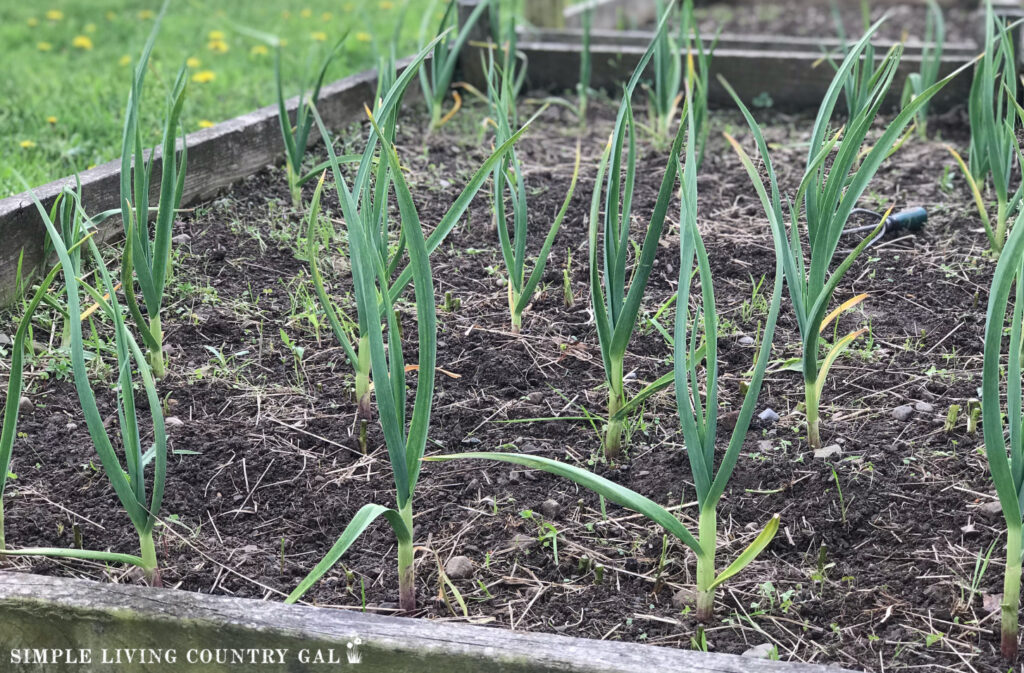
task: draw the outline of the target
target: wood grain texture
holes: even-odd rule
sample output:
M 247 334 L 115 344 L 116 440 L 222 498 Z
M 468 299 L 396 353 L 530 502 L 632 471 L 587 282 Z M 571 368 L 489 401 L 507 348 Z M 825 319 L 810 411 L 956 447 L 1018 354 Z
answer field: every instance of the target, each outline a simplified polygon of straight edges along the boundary
M 237 181 L 283 159 L 284 147 L 279 127 L 277 106 L 273 105 L 187 135 L 188 161 L 182 207 L 207 199 Z M 27 192 L 0 200 L 0 305 L 6 305 L 14 299 L 18 258 L 24 255 L 23 268 L 27 275 L 36 272 L 44 262 L 43 255 L 46 233 L 36 207 Z M 364 103 L 372 103 L 377 83 L 376 70 L 370 70 L 323 86 L 318 108 L 327 124 L 334 127 L 346 125 L 361 118 Z M 81 173 L 83 204 L 90 214 L 120 207 L 120 160 L 115 160 Z M 48 209 L 65 185 L 74 186 L 74 177 L 69 177 L 33 189 L 40 202 Z M 119 217 L 106 220 L 101 226 L 99 238 L 104 240 L 123 233 L 121 221 Z M 155 205 L 160 182 L 161 158 L 158 148 L 153 168 L 151 205 Z M 292 116 L 299 103 L 297 96 L 286 103 Z M 314 130 L 309 141 L 319 142 L 319 134 Z
M 358 638 L 362 662 L 350 669 L 367 673 L 408 673 L 428 671 L 451 673 L 648 673 L 667 670 L 676 673 L 842 673 L 842 669 L 817 665 L 772 661 L 635 644 L 526 633 L 420 619 L 379 616 L 352 611 L 325 609 L 168 590 L 5 572 L 0 572 L 0 671 L 40 671 L 39 667 L 10 665 L 9 651 L 16 648 L 86 648 L 98 653 L 101 648 L 175 648 L 183 658 L 188 648 L 269 648 L 289 650 L 288 666 L 230 667 L 108 666 L 45 667 L 45 671 L 116 672 L 250 671 L 299 673 L 350 668 L 304 665 L 298 661 L 299 649 L 345 652 L 347 644 Z

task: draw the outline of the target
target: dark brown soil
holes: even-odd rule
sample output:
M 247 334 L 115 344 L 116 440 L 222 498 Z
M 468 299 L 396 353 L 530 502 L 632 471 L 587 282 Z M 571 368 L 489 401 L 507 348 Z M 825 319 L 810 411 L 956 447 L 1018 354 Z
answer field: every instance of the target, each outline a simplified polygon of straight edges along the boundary
M 697 2 L 696 15 L 703 30 L 711 34 L 720 29 L 724 33 L 792 36 L 799 37 L 836 37 L 838 33 L 832 4 L 827 0 L 778 0 L 771 2 L 748 2 L 744 0 Z M 899 41 L 905 37 L 912 41 L 924 41 L 926 33 L 927 6 L 923 0 L 919 2 L 869 2 L 869 18 L 872 23 L 887 15 L 886 21 L 876 33 L 880 39 Z M 975 42 L 981 29 L 981 16 L 977 10 L 977 3 L 962 2 L 943 7 L 947 42 Z M 837 0 L 834 5 L 838 9 L 847 38 L 860 37 L 865 29 L 860 0 Z
M 802 433 L 800 375 L 772 367 L 758 404 L 782 415 L 778 424 L 755 423 L 720 509 L 721 563 L 732 559 L 776 511 L 783 526 L 764 556 L 722 589 L 707 640 L 712 651 L 738 653 L 761 642 L 775 643 L 782 659 L 827 662 L 864 670 L 1001 670 L 989 595 L 1000 591 L 1002 520 L 978 507 L 994 500 L 979 437 L 941 427 L 949 404 L 965 404 L 979 386 L 984 310 L 993 265 L 962 180 L 940 141 L 912 138 L 880 172 L 861 205 L 876 209 L 925 205 L 932 214 L 926 231 L 878 244 L 849 272 L 835 299 L 871 294 L 839 327 L 870 326 L 870 333 L 833 368 L 823 399 L 823 440 L 842 452 L 828 461 L 811 457 Z M 172 356 L 161 394 L 182 425 L 170 428 L 173 450 L 158 542 L 165 584 L 185 590 L 280 600 L 324 554 L 355 511 L 366 502 L 393 504 L 394 487 L 379 428 L 371 425 L 369 456 L 356 448 L 352 376 L 307 286 L 305 264 L 296 256 L 302 218 L 290 210 L 282 169 L 271 167 L 196 210 L 179 224 L 178 271 L 165 323 Z M 601 360 L 588 307 L 585 224 L 597 161 L 614 116 L 613 107 L 595 104 L 585 133 L 582 179 L 521 335 L 510 334 L 501 261 L 485 193 L 433 259 L 439 304 L 449 292 L 462 306 L 440 314 L 438 365 L 459 378 L 439 374 L 428 454 L 503 448 L 582 464 L 676 509 L 686 524 L 695 527 L 694 491 L 670 392 L 655 399 L 633 425 L 626 458 L 614 466 L 599 460 L 600 439 L 582 412 L 601 413 L 605 398 Z M 454 618 L 439 596 L 438 561 L 465 554 L 477 565 L 474 579 L 455 581 L 468 606 L 469 622 L 689 648 L 697 625 L 688 607 L 673 607 L 672 594 L 693 584 L 694 554 L 670 541 L 658 593 L 654 593 L 663 535 L 643 520 L 557 478 L 504 465 L 470 462 L 425 466 L 415 499 L 420 617 Z M 84 429 L 77 399 L 59 358 L 41 355 L 32 362 L 26 392 L 35 408 L 22 416 L 7 504 L 9 545 L 70 546 L 77 526 L 88 548 L 134 552 L 138 542 L 104 477 Z M 745 173 L 718 131 L 728 129 L 751 146 L 741 118 L 719 112 L 700 179 L 701 225 L 711 257 L 722 324 L 723 414 L 740 401 L 735 388 L 753 353 L 739 338 L 757 333 L 764 309 L 744 310 L 753 283 L 774 269 L 768 225 Z M 483 111 L 469 107 L 441 132 L 425 137 L 420 116 L 402 128 L 400 147 L 426 227 L 433 227 L 490 145 L 478 136 Z M 321 605 L 393 612 L 397 600 L 394 538 L 382 522 L 368 531 L 337 568 L 306 597 Z M 534 225 L 544 232 L 569 184 L 577 125 L 566 112 L 550 107 L 522 143 Z M 626 367 L 637 372 L 632 391 L 670 369 L 671 349 L 649 320 L 677 286 L 678 228 L 667 231 Z M 773 115 L 764 125 L 785 185 L 792 187 L 803 165 L 809 118 Z M 667 158 L 663 151 L 644 145 L 635 202 L 636 228 L 649 215 Z M 131 581 L 124 571 L 74 562 L 20 560 L 3 564 L 13 570 Z M 513 545 L 514 536 L 540 537 L 541 504 L 556 500 L 557 545 Z M 781 360 L 799 354 L 795 320 L 784 307 L 773 354 Z M 324 264 L 341 304 L 352 311 L 342 255 Z M 966 139 L 960 119 L 947 119 L 931 129 L 963 149 Z M 994 544 L 993 559 L 974 594 L 968 591 L 976 559 Z M 891 417 L 894 407 L 921 402 L 932 406 L 902 422 Z M 573 307 L 564 306 L 561 279 L 570 252 Z M 305 349 L 300 365 L 282 342 L 281 330 Z M 606 568 L 601 582 L 583 567 L 585 558 Z M 336 199 L 331 191 L 326 212 L 336 218 Z M 412 302 L 403 305 L 403 319 L 411 326 Z M 658 320 L 671 330 L 671 310 Z M 34 338 L 48 341 L 45 323 Z

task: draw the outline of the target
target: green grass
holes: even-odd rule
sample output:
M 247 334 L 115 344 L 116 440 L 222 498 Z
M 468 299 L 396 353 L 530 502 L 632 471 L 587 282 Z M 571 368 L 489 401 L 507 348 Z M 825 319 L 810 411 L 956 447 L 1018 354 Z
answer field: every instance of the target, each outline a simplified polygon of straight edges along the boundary
M 155 0 L 48 0 L 41 4 L 4 2 L 0 8 L 0 44 L 5 45 L 0 84 L 0 198 L 23 191 L 13 171 L 21 173 L 30 184 L 39 185 L 119 157 L 125 102 L 133 68 L 161 3 Z M 377 49 L 389 40 L 401 15 L 402 0 L 278 0 L 272 3 L 249 0 L 172 0 L 153 53 L 143 101 L 142 122 L 147 146 L 159 142 L 165 94 L 183 60 L 193 57 L 183 118 L 186 133 L 275 102 L 271 53 L 264 53 L 256 41 L 232 30 L 234 24 L 274 33 L 287 41 L 281 65 L 289 96 L 297 93 L 307 68 L 315 67 L 324 53 L 347 29 L 352 32 L 327 74 L 327 82 L 375 66 Z M 409 0 L 398 48 L 399 56 L 414 53 L 422 14 L 430 7 L 430 0 Z M 51 11 L 60 12 L 59 18 L 47 18 Z

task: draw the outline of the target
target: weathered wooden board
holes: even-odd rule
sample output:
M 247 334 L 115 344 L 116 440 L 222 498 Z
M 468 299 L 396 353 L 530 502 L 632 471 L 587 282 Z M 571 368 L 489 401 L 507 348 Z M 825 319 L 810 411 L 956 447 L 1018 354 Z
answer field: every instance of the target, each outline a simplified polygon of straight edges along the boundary
M 392 617 L 201 594 L 5 572 L 0 573 L 0 669 L 6 673 L 36 672 L 117 673 L 222 673 L 229 672 L 301 673 L 330 670 L 351 670 L 366 673 L 420 673 L 424 671 L 451 673 L 642 673 L 669 671 L 676 673 L 842 673 L 842 669 L 798 663 L 781 662 L 617 642 L 580 639 L 548 634 L 534 634 L 418 619 Z M 78 658 L 79 664 L 26 665 L 21 650 L 45 649 Z M 257 657 L 257 664 L 191 664 L 188 660 L 218 654 L 231 658 L 233 650 Z M 124 664 L 125 651 L 151 650 L 165 659 L 174 656 L 174 664 Z M 359 666 L 348 664 L 349 645 L 358 643 Z M 325 660 L 332 655 L 338 660 L 334 666 L 310 663 L 318 652 Z M 103 656 L 111 662 L 120 650 L 123 663 L 103 664 Z
M 842 47 L 842 41 L 832 37 L 785 37 L 724 33 L 717 35 L 701 34 L 705 44 L 710 45 L 717 37 L 716 50 L 740 50 L 760 52 L 804 52 L 820 57 L 824 52 L 839 54 Z M 652 39 L 652 32 L 641 30 L 614 30 L 594 29 L 591 33 L 591 46 L 631 46 L 645 49 Z M 556 43 L 563 42 L 575 44 L 582 42 L 583 30 L 578 28 L 570 28 L 559 30 L 529 28 L 519 31 L 525 41 L 540 43 Z M 979 47 L 973 42 L 948 42 L 944 45 L 943 52 L 946 57 L 967 60 L 979 54 Z M 926 46 L 921 42 L 908 40 L 904 45 L 905 57 L 919 57 Z M 893 43 L 877 39 L 873 44 L 878 52 L 885 52 Z
M 820 62 L 820 54 L 778 51 L 768 52 L 719 48 L 712 59 L 709 104 L 714 107 L 735 107 L 732 100 L 718 82 L 717 75 L 723 76 L 747 104 L 767 104 L 776 109 L 790 112 L 814 110 L 819 106 L 834 76 L 834 71 L 825 63 Z M 518 46 L 528 59 L 528 87 L 536 89 L 562 91 L 575 89 L 578 82 L 581 49 L 578 43 L 553 43 L 521 42 Z M 592 87 L 617 93 L 621 91 L 622 82 L 629 78 L 645 49 L 638 46 L 592 45 Z M 965 102 L 970 86 L 970 73 L 966 72 L 954 80 L 934 98 L 931 109 L 938 113 Z M 897 106 L 906 76 L 920 69 L 920 58 L 911 55 L 904 58 L 891 88 L 887 106 Z M 963 59 L 945 56 L 939 74 L 944 76 L 962 65 Z
M 280 162 L 284 151 L 275 104 L 188 135 L 188 164 L 182 204 L 187 205 L 207 198 L 238 180 L 256 172 L 268 164 Z M 13 300 L 19 256 L 24 255 L 23 270 L 30 275 L 43 263 L 45 232 L 41 218 L 27 192 L 0 200 L 0 307 Z M 376 71 L 367 71 L 329 84 L 322 89 L 318 107 L 326 123 L 331 126 L 346 125 L 361 118 L 364 103 L 372 103 L 377 83 Z M 83 202 L 87 212 L 96 213 L 119 207 L 120 161 L 116 160 L 81 173 Z M 44 206 L 49 207 L 65 185 L 74 185 L 74 178 L 70 177 L 37 187 L 34 191 Z M 112 218 L 103 223 L 100 238 L 107 238 L 122 231 L 121 218 Z M 151 200 L 155 206 L 161 165 L 159 150 L 154 162 Z M 298 106 L 298 98 L 293 98 L 287 104 L 292 115 Z M 311 142 L 319 141 L 319 133 L 311 133 Z

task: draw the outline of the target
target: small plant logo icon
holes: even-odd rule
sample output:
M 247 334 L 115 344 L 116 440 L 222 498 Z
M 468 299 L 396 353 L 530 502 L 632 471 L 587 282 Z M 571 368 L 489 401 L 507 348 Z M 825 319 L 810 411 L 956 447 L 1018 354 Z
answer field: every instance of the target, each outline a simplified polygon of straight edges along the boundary
M 347 652 L 346 652 L 348 663 L 353 664 L 357 664 L 361 663 L 361 654 L 358 647 L 362 644 L 361 638 L 356 637 L 347 644 Z

